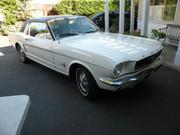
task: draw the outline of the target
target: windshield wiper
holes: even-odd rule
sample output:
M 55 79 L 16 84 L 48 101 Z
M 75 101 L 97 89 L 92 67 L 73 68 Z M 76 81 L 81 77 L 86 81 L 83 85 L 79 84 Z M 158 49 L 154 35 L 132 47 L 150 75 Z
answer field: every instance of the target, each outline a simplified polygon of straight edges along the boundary
M 62 37 L 67 36 L 71 36 L 80 35 L 77 33 L 67 33 L 59 35 Z
M 99 30 L 94 30 L 85 32 L 86 33 L 94 33 L 98 31 Z

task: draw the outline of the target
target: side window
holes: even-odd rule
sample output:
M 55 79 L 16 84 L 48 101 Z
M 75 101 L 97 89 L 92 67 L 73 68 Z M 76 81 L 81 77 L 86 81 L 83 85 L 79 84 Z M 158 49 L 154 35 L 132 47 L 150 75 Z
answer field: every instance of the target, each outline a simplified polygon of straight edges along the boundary
M 98 26 L 99 26 L 100 29 L 104 31 L 104 16 L 102 15 L 98 16 L 94 21 L 94 23 Z
M 25 32 L 26 26 L 27 26 L 27 22 L 24 22 L 20 30 L 20 32 Z
M 110 14 L 109 20 L 109 24 L 110 32 L 114 33 L 118 33 L 119 29 L 119 15 L 117 14 Z
M 39 38 L 48 39 L 52 39 L 51 35 L 46 24 L 47 23 L 36 22 L 32 22 L 29 24 L 29 28 L 28 32 L 30 36 Z

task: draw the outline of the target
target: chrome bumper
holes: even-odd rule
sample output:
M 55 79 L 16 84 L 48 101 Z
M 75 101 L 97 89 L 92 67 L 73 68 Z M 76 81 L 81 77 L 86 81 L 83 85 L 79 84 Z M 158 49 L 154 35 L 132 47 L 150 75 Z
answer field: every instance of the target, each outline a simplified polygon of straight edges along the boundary
M 100 81 L 106 85 L 107 85 L 105 89 L 115 91 L 120 88 L 122 88 L 122 89 L 135 86 L 138 82 L 140 82 L 144 79 L 150 75 L 151 71 L 155 71 L 156 70 L 160 67 L 161 63 L 157 63 L 159 64 L 154 64 L 139 71 L 124 75 L 119 77 L 120 78 L 114 79 L 104 78 L 100 78 Z

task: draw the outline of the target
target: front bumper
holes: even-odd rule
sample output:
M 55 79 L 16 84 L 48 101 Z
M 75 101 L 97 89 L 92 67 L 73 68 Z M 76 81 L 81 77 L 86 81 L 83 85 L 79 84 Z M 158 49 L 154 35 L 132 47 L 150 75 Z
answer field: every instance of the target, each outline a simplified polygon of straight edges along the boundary
M 136 84 L 142 81 L 147 77 L 149 76 L 151 72 L 156 70 L 160 67 L 161 63 L 162 62 L 158 61 L 149 66 L 138 71 L 128 74 L 118 77 L 120 78 L 114 79 L 104 78 L 100 78 L 100 82 L 103 83 L 103 84 L 101 88 L 106 89 L 106 90 L 117 91 L 118 89 L 122 89 L 134 87 Z

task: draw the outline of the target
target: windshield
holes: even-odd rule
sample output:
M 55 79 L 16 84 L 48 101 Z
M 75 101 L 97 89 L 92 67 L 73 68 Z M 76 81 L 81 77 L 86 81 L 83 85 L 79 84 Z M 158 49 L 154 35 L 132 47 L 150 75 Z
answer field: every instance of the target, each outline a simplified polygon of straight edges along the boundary
M 57 19 L 49 22 L 49 24 L 53 32 L 56 39 L 62 38 L 65 37 L 77 35 L 79 34 L 98 32 L 99 30 L 96 25 L 91 22 L 91 21 L 86 18 L 59 18 L 61 19 Z

